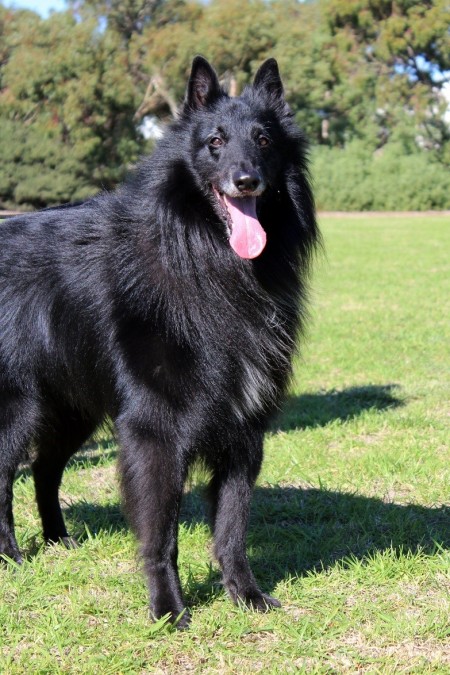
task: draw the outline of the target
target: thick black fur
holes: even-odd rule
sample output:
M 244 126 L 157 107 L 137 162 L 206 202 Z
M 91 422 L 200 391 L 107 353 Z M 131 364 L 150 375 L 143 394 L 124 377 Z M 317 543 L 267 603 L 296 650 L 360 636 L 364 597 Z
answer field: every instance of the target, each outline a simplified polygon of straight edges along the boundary
M 261 610 L 280 603 L 260 591 L 250 569 L 245 550 L 246 530 L 252 488 L 261 466 L 263 434 L 287 387 L 297 332 L 303 328 L 307 279 L 311 258 L 319 237 L 305 163 L 306 144 L 286 105 L 276 62 L 271 58 L 260 67 L 253 84 L 238 98 L 230 98 L 221 90 L 213 69 L 202 57 L 195 58 L 184 106 L 151 157 L 143 161 L 120 189 L 80 204 L 14 218 L 0 225 L 0 553 L 21 562 L 14 534 L 12 507 L 13 480 L 19 463 L 32 451 L 36 495 L 46 542 L 69 541 L 57 496 L 62 474 L 68 460 L 108 415 L 114 422 L 120 444 L 120 469 L 125 511 L 139 539 L 150 590 L 152 616 L 170 614 L 173 621 L 185 610 L 177 568 L 177 526 L 183 486 L 188 468 L 196 458 L 204 462 L 212 474 L 210 486 L 216 556 L 223 570 L 223 582 L 231 598 Z M 258 198 L 258 217 L 268 236 L 265 250 L 254 260 L 241 259 L 229 245 L 226 217 L 213 189 L 220 190 L 235 172 L 256 174 L 266 188 Z M 188 624 L 186 611 L 178 625 Z M 210 140 L 219 136 L 220 148 Z

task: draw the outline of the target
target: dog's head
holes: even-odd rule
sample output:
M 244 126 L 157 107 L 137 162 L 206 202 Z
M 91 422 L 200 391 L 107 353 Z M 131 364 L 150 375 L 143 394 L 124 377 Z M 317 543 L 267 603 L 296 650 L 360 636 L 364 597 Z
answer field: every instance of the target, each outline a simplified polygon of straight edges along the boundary
M 261 201 L 269 190 L 276 190 L 282 168 L 286 163 L 292 139 L 292 124 L 290 111 L 286 103 L 277 64 L 274 59 L 267 59 L 256 73 L 252 86 L 246 88 L 240 97 L 231 98 L 222 90 L 215 72 L 206 59 L 198 55 L 194 60 L 180 120 L 192 126 L 190 154 L 193 158 L 192 167 L 197 175 L 203 190 L 207 192 L 216 212 L 226 228 L 230 244 L 237 254 L 243 258 L 256 258 L 263 250 L 266 243 L 266 234 L 258 219 Z

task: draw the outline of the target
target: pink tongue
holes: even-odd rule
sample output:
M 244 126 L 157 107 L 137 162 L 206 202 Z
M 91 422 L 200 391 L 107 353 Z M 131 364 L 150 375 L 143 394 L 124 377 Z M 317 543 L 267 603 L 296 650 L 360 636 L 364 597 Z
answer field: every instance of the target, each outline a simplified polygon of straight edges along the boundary
M 260 255 L 266 244 L 266 234 L 259 222 L 256 215 L 256 197 L 234 198 L 224 195 L 224 200 L 232 222 L 232 228 L 230 239 L 230 244 L 234 251 L 241 257 L 247 259 L 251 259 Z

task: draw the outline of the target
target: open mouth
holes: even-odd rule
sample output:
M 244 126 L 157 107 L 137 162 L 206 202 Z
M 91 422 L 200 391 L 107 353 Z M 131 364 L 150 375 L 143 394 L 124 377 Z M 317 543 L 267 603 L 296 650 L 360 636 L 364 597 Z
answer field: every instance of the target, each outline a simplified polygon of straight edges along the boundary
M 219 210 L 227 226 L 230 245 L 233 249 L 241 258 L 248 259 L 252 259 L 258 257 L 264 249 L 266 244 L 266 234 L 257 217 L 256 208 L 256 197 L 252 196 L 232 197 L 220 191 L 213 187 L 213 191 L 219 204 Z

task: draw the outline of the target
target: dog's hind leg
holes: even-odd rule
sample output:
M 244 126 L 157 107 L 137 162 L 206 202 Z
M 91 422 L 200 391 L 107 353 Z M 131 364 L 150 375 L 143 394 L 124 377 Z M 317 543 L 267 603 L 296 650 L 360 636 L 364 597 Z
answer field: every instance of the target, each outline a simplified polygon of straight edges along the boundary
M 13 485 L 15 474 L 20 462 L 27 458 L 27 450 L 32 438 L 38 415 L 34 399 L 25 397 L 19 390 L 0 386 L 0 558 L 3 554 L 19 563 L 23 561 L 16 540 L 14 532 L 13 505 Z
M 36 440 L 36 456 L 32 466 L 38 510 L 42 521 L 44 538 L 47 543 L 55 543 L 60 541 L 68 547 L 76 546 L 76 542 L 68 535 L 64 521 L 59 500 L 59 489 L 64 469 L 69 459 L 91 435 L 96 427 L 92 421 L 87 421 L 77 412 L 70 408 L 58 411 L 56 420 L 42 427 Z
M 280 602 L 260 590 L 251 570 L 246 553 L 246 539 L 248 520 L 253 487 L 260 468 L 262 457 L 262 438 L 258 438 L 240 447 L 234 447 L 228 454 L 228 461 L 224 461 L 223 454 L 220 466 L 215 467 L 209 489 L 209 497 L 212 504 L 214 525 L 214 553 L 223 571 L 223 583 L 231 598 L 236 603 L 241 602 L 253 609 L 264 612 L 273 607 L 280 607 Z

